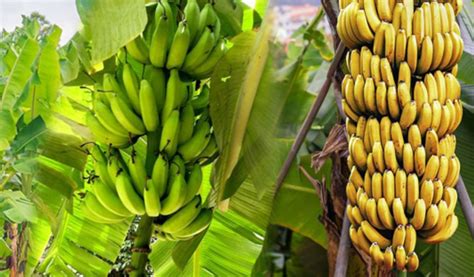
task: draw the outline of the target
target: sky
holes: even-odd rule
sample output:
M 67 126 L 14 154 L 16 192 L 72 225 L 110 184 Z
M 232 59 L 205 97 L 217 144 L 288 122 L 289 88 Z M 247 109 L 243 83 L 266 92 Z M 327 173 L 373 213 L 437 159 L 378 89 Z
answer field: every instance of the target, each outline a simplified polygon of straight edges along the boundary
M 61 27 L 63 31 L 61 39 L 61 43 L 63 44 L 71 38 L 78 29 L 80 22 L 80 20 L 75 7 L 75 0 L 0 0 L 0 30 L 5 28 L 8 32 L 12 30 L 17 26 L 21 24 L 21 15 L 29 15 L 31 12 L 36 11 L 45 16 L 48 21 Z M 253 7 L 256 0 L 244 0 L 242 1 Z

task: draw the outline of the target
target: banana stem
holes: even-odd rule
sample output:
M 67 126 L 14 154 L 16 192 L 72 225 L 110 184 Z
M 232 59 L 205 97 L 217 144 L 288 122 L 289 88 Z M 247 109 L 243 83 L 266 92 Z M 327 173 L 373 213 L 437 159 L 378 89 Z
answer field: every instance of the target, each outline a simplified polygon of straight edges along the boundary
M 153 231 L 153 218 L 152 218 L 144 214 L 141 218 L 134 242 L 131 259 L 131 265 L 132 271 L 130 272 L 130 276 L 146 276 L 146 267 L 148 260 L 148 254 L 150 251 L 150 242 Z M 160 131 L 147 133 L 147 145 L 146 164 L 145 164 L 148 176 L 151 176 L 153 168 L 154 162 L 159 151 L 160 135 Z

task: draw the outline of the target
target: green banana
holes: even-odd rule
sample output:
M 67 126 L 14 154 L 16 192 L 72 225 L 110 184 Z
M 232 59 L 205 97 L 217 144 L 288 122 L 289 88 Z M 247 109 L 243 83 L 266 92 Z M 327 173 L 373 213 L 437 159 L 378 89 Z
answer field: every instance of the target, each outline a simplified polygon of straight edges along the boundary
M 125 219 L 125 217 L 115 214 L 110 211 L 101 204 L 94 194 L 90 193 L 89 192 L 85 199 L 84 204 L 87 206 L 88 210 L 99 218 L 100 218 L 111 221 L 121 221 Z
M 181 112 L 180 117 L 180 127 L 178 144 L 182 144 L 187 141 L 192 137 L 195 118 L 194 110 L 192 105 L 189 101 L 184 107 Z
M 210 54 L 204 62 L 199 65 L 192 71 L 191 72 L 192 75 L 200 79 L 204 79 L 210 76 L 219 60 L 224 56 L 227 51 L 226 43 L 225 39 L 220 39 Z
M 149 50 L 144 39 L 140 34 L 139 36 L 131 41 L 125 46 L 127 51 L 133 58 L 141 63 L 145 64 L 149 63 L 149 56 L 148 58 Z
M 180 127 L 180 114 L 178 110 L 174 110 L 169 117 L 165 122 L 163 127 L 162 134 L 160 142 L 160 151 L 163 151 L 167 153 L 170 158 L 176 153 L 178 142 L 178 138 Z
M 167 160 L 164 155 L 160 154 L 156 160 L 153 167 L 152 176 L 153 183 L 156 187 L 158 189 L 156 189 L 160 197 L 160 198 L 166 193 L 167 189 L 168 178 L 169 170 L 169 164 Z
M 197 34 L 199 25 L 200 9 L 198 4 L 196 0 L 188 0 L 188 1 L 184 9 L 184 11 L 185 19 L 189 27 L 190 37 L 190 41 L 192 42 L 194 41 Z
M 209 98 L 210 90 L 208 86 L 206 85 L 204 85 L 201 89 L 200 93 L 191 100 L 191 103 L 195 111 L 199 111 L 208 107 L 209 103 Z
M 181 21 L 178 26 L 177 30 L 175 34 L 168 54 L 166 66 L 169 69 L 180 68 L 182 65 L 186 56 L 189 47 L 190 41 L 190 34 L 188 26 L 185 21 Z
M 137 135 L 141 135 L 145 133 L 145 127 L 140 117 L 137 116 L 127 105 L 122 99 L 118 97 L 111 98 L 111 105 L 112 111 L 115 116 L 120 124 L 131 133 Z
M 199 214 L 194 220 L 193 222 L 183 229 L 173 234 L 175 236 L 180 238 L 184 238 L 193 236 L 200 233 L 208 227 L 212 220 L 212 210 L 210 209 L 202 209 Z
M 185 163 L 183 159 L 178 155 L 175 155 L 171 161 L 170 164 L 168 175 L 168 184 L 172 184 L 174 182 L 174 178 L 181 172 L 186 172 Z M 165 194 L 169 194 L 171 188 L 172 187 L 168 185 Z
M 192 201 L 186 205 L 174 214 L 169 218 L 162 224 L 161 229 L 164 232 L 173 234 L 174 233 L 180 231 L 189 225 L 199 214 L 201 210 L 201 200 L 200 196 L 197 196 L 192 199 Z
M 103 77 L 103 88 L 107 96 L 109 103 L 111 103 L 111 99 L 117 97 L 122 98 L 123 102 L 130 106 L 130 101 L 128 97 L 119 84 L 113 75 L 106 73 Z
M 161 206 L 160 200 L 160 196 L 157 189 L 158 189 L 151 179 L 146 180 L 146 185 L 144 189 L 144 197 L 145 209 L 148 216 L 152 217 L 156 217 L 160 214 Z
M 145 214 L 145 209 L 143 200 L 140 196 L 135 190 L 126 172 L 121 172 L 116 179 L 116 183 L 117 193 L 120 199 L 123 204 L 130 212 L 134 214 L 141 215 Z
M 98 144 L 94 143 L 91 148 L 88 149 L 88 153 L 92 156 L 93 160 L 97 163 L 106 163 L 107 161 L 107 159 L 104 153 L 101 148 Z
M 181 80 L 179 76 L 179 71 L 175 69 L 170 71 L 170 75 L 167 84 L 165 100 L 164 105 L 162 112 L 162 122 L 165 122 L 172 111 L 178 108 L 186 101 L 187 95 L 187 90 L 185 84 Z
M 142 113 L 142 120 L 147 131 L 152 132 L 158 130 L 159 120 L 159 115 L 155 98 L 153 90 L 150 84 L 147 80 L 142 80 L 140 86 L 140 94 L 139 96 L 140 106 Z
M 165 199 L 161 203 L 162 205 L 161 214 L 165 215 L 169 215 L 175 212 L 181 208 L 186 196 L 186 184 L 183 171 L 179 170 L 175 176 L 174 175 L 173 180 L 169 185 L 169 192 Z
M 144 162 L 142 160 L 139 156 L 132 154 L 132 156 L 129 160 L 128 164 L 128 168 L 132 182 L 136 191 L 142 196 L 143 196 L 143 192 L 145 187 L 146 181 L 148 179 L 146 171 Z
M 209 142 L 204 150 L 200 153 L 198 158 L 196 159 L 205 158 L 209 158 L 207 159 L 214 157 L 214 155 L 219 151 L 216 139 L 214 135 L 211 135 Z
M 191 171 L 187 180 L 187 192 L 186 197 L 184 203 L 186 204 L 194 198 L 199 192 L 201 187 L 203 176 L 202 172 L 202 168 L 199 164 L 195 164 L 191 170 Z
M 210 28 L 206 27 L 195 46 L 186 56 L 186 58 L 182 67 L 183 71 L 188 72 L 192 72 L 199 65 L 205 61 L 214 47 L 215 43 L 215 37 Z
M 86 123 L 96 140 L 102 143 L 116 147 L 121 148 L 129 145 L 129 138 L 124 136 L 118 136 L 107 131 L 105 127 L 96 119 L 92 113 L 88 112 L 86 115 Z
M 162 2 L 159 2 L 156 9 L 155 16 L 156 28 L 153 34 L 152 39 L 150 45 L 150 55 L 149 57 L 152 64 L 156 67 L 162 68 L 165 66 L 167 53 L 168 49 L 168 44 L 169 34 L 172 28 L 171 23 L 172 19 L 171 14 L 167 12 L 163 7 Z
M 90 210 L 85 203 L 86 201 L 84 200 L 82 205 L 81 206 L 81 211 L 87 219 L 93 221 L 97 223 L 108 224 L 115 224 L 123 221 L 125 219 L 124 218 L 113 220 L 107 219 L 103 217 L 102 218 L 100 214 L 97 214 Z M 87 200 L 87 195 L 86 198 Z
M 107 163 L 97 162 L 94 165 L 94 169 L 99 177 L 100 180 L 108 186 L 114 191 L 115 191 L 115 185 L 110 176 L 108 173 L 107 167 Z
M 107 209 L 111 212 L 119 216 L 129 217 L 133 215 L 127 210 L 118 197 L 115 191 L 111 189 L 108 185 L 106 185 L 102 182 L 96 181 L 92 188 L 95 195 L 98 201 Z
M 163 69 L 157 68 L 151 65 L 145 67 L 144 77 L 150 84 L 153 90 L 156 103 L 157 109 L 160 112 L 164 106 L 166 89 L 166 77 Z
M 96 116 L 99 121 L 107 130 L 108 131 L 116 135 L 124 137 L 128 137 L 128 132 L 116 119 L 109 106 L 108 106 L 101 101 L 97 99 L 94 104 L 94 109 Z
M 128 98 L 130 101 L 135 112 L 139 114 L 141 114 L 139 98 L 139 87 L 138 78 L 133 70 L 129 64 L 124 64 L 123 68 L 122 77 L 123 82 Z
M 125 170 L 120 160 L 122 158 L 118 156 L 120 154 L 115 154 L 117 155 L 112 155 L 109 159 L 108 163 L 107 164 L 107 172 L 109 176 L 113 183 L 114 184 L 116 184 L 116 180 L 118 175 L 123 171 Z
M 218 20 L 217 14 L 215 12 L 211 4 L 207 3 L 203 8 L 200 13 L 198 28 L 198 36 L 204 32 L 206 27 L 209 27 L 214 28 L 217 20 Z
M 178 147 L 178 153 L 182 156 L 184 160 L 191 160 L 197 157 L 206 147 L 211 137 L 210 129 L 211 127 L 207 121 L 204 121 L 199 124 L 196 124 L 196 129 L 193 134 L 192 138 L 183 144 Z

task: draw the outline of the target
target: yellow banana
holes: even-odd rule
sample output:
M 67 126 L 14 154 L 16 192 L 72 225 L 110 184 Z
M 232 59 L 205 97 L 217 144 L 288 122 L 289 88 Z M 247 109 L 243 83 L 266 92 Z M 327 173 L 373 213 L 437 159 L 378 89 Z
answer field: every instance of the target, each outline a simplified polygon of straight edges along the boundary
M 389 86 L 387 92 L 387 103 L 390 116 L 393 120 L 398 120 L 400 116 L 400 108 L 398 104 L 397 90 L 395 86 Z
M 350 204 L 348 204 L 346 208 L 346 214 L 350 223 L 351 223 L 351 227 L 356 225 L 357 224 L 355 220 L 352 215 L 352 205 Z
M 349 182 L 346 186 L 346 195 L 351 205 L 356 205 L 357 200 L 356 191 L 356 187 L 353 183 Z
M 376 55 L 382 57 L 383 57 L 384 53 L 384 49 L 385 49 L 384 45 L 385 35 L 385 30 L 388 24 L 389 23 L 383 22 L 382 22 L 379 27 L 380 28 L 376 29 L 374 39 L 373 46 L 372 50 L 375 56 Z
M 393 269 L 394 258 L 394 254 L 391 246 L 390 246 L 386 248 L 384 252 L 384 265 L 385 269 L 390 271 L 391 270 Z
M 390 210 L 389 206 L 385 198 L 379 198 L 377 202 L 377 210 L 379 218 L 383 225 L 386 229 L 393 230 L 395 227 L 395 222 Z
M 408 135 L 408 141 L 413 149 L 415 149 L 419 146 L 422 145 L 422 138 L 420 130 L 418 126 L 419 125 L 413 125 L 409 128 Z
M 457 201 L 457 194 L 456 190 L 452 187 L 444 187 L 443 200 L 445 200 L 448 206 L 448 214 L 453 214 Z
M 431 125 L 432 121 L 432 112 L 431 107 L 429 103 L 425 102 L 420 110 L 418 119 L 417 124 L 420 130 L 421 135 L 424 136 L 428 129 Z
M 378 14 L 379 18 L 383 21 L 390 22 L 392 21 L 392 12 L 390 9 L 389 0 L 375 0 Z
M 406 233 L 404 245 L 404 248 L 407 250 L 405 251 L 411 252 L 415 250 L 417 238 L 417 233 L 415 229 L 411 224 L 407 224 L 405 227 Z
M 360 54 L 359 50 L 355 49 L 349 52 L 348 51 L 349 58 L 349 62 L 348 67 L 350 71 L 350 73 L 353 79 L 356 80 L 357 76 L 361 73 L 360 70 Z
M 371 65 L 372 53 L 370 49 L 366 46 L 363 46 L 360 51 L 360 71 L 367 83 L 367 79 L 371 77 Z
M 426 164 L 425 172 L 423 176 L 422 181 L 428 180 L 432 180 L 435 178 L 436 178 L 439 168 L 440 162 L 439 157 L 435 155 L 432 155 L 428 160 L 428 161 Z
M 354 93 L 355 101 L 359 110 L 363 113 L 367 112 L 366 111 L 366 107 L 364 101 L 364 79 L 362 75 L 360 73 L 358 76 L 357 74 L 356 80 L 354 84 Z
M 415 207 L 415 203 L 419 198 L 419 182 L 418 177 L 414 174 L 412 173 L 408 175 L 407 180 L 407 201 L 406 210 L 408 214 L 412 214 Z
M 430 68 L 432 63 L 433 55 L 433 43 L 430 37 L 429 36 L 425 36 L 422 41 L 421 54 L 418 61 L 416 73 L 421 75 L 422 74 L 426 73 Z
M 349 105 L 352 111 L 353 110 L 356 114 L 360 114 L 361 112 L 362 111 L 358 108 L 355 97 L 354 84 L 354 83 L 353 79 L 348 79 L 346 84 L 345 91 L 345 99 L 346 101 Z
M 425 230 L 429 230 L 435 227 L 439 219 L 439 213 L 438 206 L 434 204 L 431 204 L 428 209 L 426 215 L 425 223 L 422 229 Z
M 404 137 L 403 134 L 402 129 L 399 123 L 398 122 L 394 122 L 391 127 L 391 138 L 393 142 L 397 159 L 402 160 L 403 154 Z
M 404 8 L 402 10 L 400 17 L 400 28 L 405 30 L 408 37 L 412 35 L 412 29 L 413 9 L 413 3 L 412 5 L 408 4 L 404 4 Z M 402 2 L 406 2 L 406 0 L 405 1 Z M 413 0 L 409 0 L 411 1 Z
M 436 35 L 441 33 L 441 27 L 440 16 L 439 3 L 435 1 L 429 2 L 430 6 L 431 21 L 432 27 L 432 36 L 435 37 Z
M 373 148 L 372 152 L 375 166 L 378 172 L 384 172 L 385 169 L 384 152 L 383 148 L 380 142 L 376 142 L 373 144 Z
M 432 229 L 424 231 L 420 233 L 422 237 L 429 237 L 435 235 L 441 231 L 446 225 L 448 216 L 449 216 L 448 211 L 448 206 L 444 200 L 441 200 L 438 204 L 438 209 L 439 215 L 437 224 Z
M 383 177 L 381 173 L 379 172 L 377 172 L 372 175 L 372 179 L 371 188 L 372 196 L 375 200 L 379 200 L 383 195 Z
M 363 190 L 362 187 L 360 190 L 362 191 L 358 198 L 357 199 L 357 206 L 358 206 L 363 217 L 363 218 L 367 218 L 367 213 L 366 206 L 368 199 L 369 199 L 367 195 Z
M 432 37 L 433 35 L 432 29 L 432 25 L 436 24 L 436 22 L 432 22 L 431 12 L 431 8 L 429 3 L 428 2 L 424 2 L 421 6 L 422 10 L 423 8 L 423 13 L 424 21 L 423 19 L 424 25 L 424 36 L 427 37 Z
M 444 39 L 442 34 L 438 32 L 434 35 L 433 40 L 433 57 L 430 68 L 430 71 L 435 71 L 433 70 L 438 69 L 442 61 L 444 53 L 445 43 Z M 432 25 L 436 27 L 437 24 Z
M 384 255 L 380 248 L 380 247 L 377 242 L 373 242 L 369 249 L 369 253 L 371 257 L 373 262 L 379 266 L 382 266 L 384 263 Z
M 378 29 L 381 23 L 381 21 L 379 18 L 375 4 L 375 0 L 363 0 L 363 4 L 364 10 L 366 14 L 367 20 L 371 28 L 374 32 Z
M 405 105 L 402 110 L 400 118 L 400 125 L 403 130 L 407 130 L 415 121 L 417 116 L 417 106 L 416 108 L 417 102 L 415 101 L 410 101 L 409 103 L 405 104 Z
M 385 38 L 384 45 L 385 43 L 385 48 L 384 55 L 392 66 L 395 64 L 395 50 L 396 36 L 397 32 L 392 24 L 387 24 L 384 34 Z
M 371 243 L 363 232 L 361 228 L 359 227 L 357 231 L 357 241 L 359 248 L 367 254 L 369 254 L 370 248 L 369 250 L 370 246 Z
M 380 63 L 382 79 L 386 84 L 388 86 L 395 86 L 395 80 L 393 75 L 392 68 L 388 59 L 386 58 L 382 58 Z
M 381 80 L 380 62 L 380 57 L 377 55 L 372 55 L 370 67 L 371 69 L 371 75 L 377 85 L 382 79 Z
M 429 207 L 433 202 L 434 192 L 434 185 L 432 181 L 433 180 L 423 180 L 422 183 L 420 191 L 420 197 L 425 203 L 425 207 Z
M 372 197 L 371 180 L 372 179 L 371 174 L 368 169 L 365 173 L 364 177 L 364 181 L 363 188 L 366 193 L 367 193 L 368 197 Z
M 459 222 L 457 216 L 453 214 L 449 215 L 447 219 L 446 224 L 442 230 L 441 230 L 437 233 L 431 236 L 425 238 L 425 242 L 430 244 L 439 243 L 446 240 L 452 236 L 456 230 L 458 226 Z
M 414 209 L 413 216 L 410 220 L 410 224 L 414 227 L 415 230 L 420 230 L 423 226 L 425 222 L 426 214 L 426 207 L 425 203 L 423 199 L 417 199 L 415 205 Z
M 407 256 L 406 270 L 409 272 L 414 272 L 418 269 L 419 265 L 419 259 L 416 253 L 414 252 L 409 252 Z
M 378 113 L 383 116 L 387 115 L 388 113 L 387 94 L 387 88 L 385 82 L 381 81 L 377 83 L 376 94 L 376 102 Z
M 438 95 L 438 99 L 441 105 L 444 105 L 447 97 L 446 86 L 444 75 L 441 71 L 437 70 L 439 71 L 435 71 L 434 75 L 436 82 Z
M 432 104 L 434 101 L 438 99 L 438 94 L 436 81 L 434 77 L 431 73 L 425 74 L 423 82 L 427 90 L 428 94 L 428 103 Z
M 400 67 L 400 63 L 404 61 L 405 61 L 407 49 L 407 40 L 406 31 L 403 29 L 399 29 L 396 36 L 395 49 L 395 63 L 397 67 Z
M 418 176 L 423 176 L 424 173 L 426 168 L 426 153 L 425 148 L 421 145 L 415 149 L 414 158 L 415 166 L 415 170 Z
M 366 167 L 367 153 L 365 150 L 363 143 L 361 139 L 356 137 L 351 138 L 353 141 L 351 149 L 351 155 L 354 161 L 358 168 L 365 170 Z
M 357 137 L 364 137 L 366 127 L 367 123 L 367 121 L 365 117 L 361 116 L 357 122 L 357 124 L 356 128 L 355 133 Z
M 412 28 L 413 34 L 416 38 L 417 43 L 417 47 L 420 48 L 424 37 L 425 37 L 424 28 L 425 25 L 424 22 L 423 8 L 419 7 L 415 9 L 413 16 L 413 21 Z
M 398 246 L 396 249 L 395 255 L 395 259 L 396 269 L 400 271 L 402 271 L 404 270 L 407 263 L 407 257 L 406 252 L 404 248 L 404 246 Z
M 416 101 L 417 111 L 419 114 L 424 104 L 429 102 L 428 92 L 426 87 L 424 83 L 422 81 L 418 81 L 415 83 L 414 94 L 414 100 Z
M 418 46 L 417 39 L 415 35 L 410 35 L 412 36 L 408 36 L 406 60 L 409 66 L 412 73 L 413 74 L 414 74 L 417 68 L 418 58 Z
M 381 141 L 380 132 L 380 126 L 378 121 L 376 118 L 370 117 L 367 124 L 367 128 L 369 128 L 369 136 L 370 144 L 372 145 L 377 142 L 379 142 Z
M 405 107 L 405 105 L 412 101 L 411 94 L 409 89 L 409 85 L 404 81 L 400 81 L 398 84 L 397 90 L 399 106 L 401 107 Z
M 402 3 L 396 3 L 393 9 L 392 22 L 395 32 L 398 32 L 401 28 L 401 16 L 404 6 Z
M 369 23 L 367 16 L 365 11 L 361 9 L 362 10 L 358 10 L 356 15 L 357 29 L 358 29 L 362 39 L 367 42 L 371 43 L 374 39 L 374 34 L 371 29 Z
M 349 176 L 349 180 L 356 186 L 356 188 L 362 187 L 364 182 L 362 177 L 359 172 L 355 166 L 353 166 L 351 170 L 351 172 Z
M 392 239 L 392 248 L 395 248 L 399 246 L 403 246 L 405 241 L 406 233 L 405 226 L 403 225 L 399 225 L 395 228 L 394 233 Z
M 377 242 L 380 247 L 383 248 L 390 246 L 391 242 L 390 240 L 386 238 L 378 231 L 367 221 L 362 221 L 361 223 L 361 227 L 360 227 L 363 233 L 367 238 L 370 242 Z
M 437 100 L 436 100 L 431 104 L 432 114 L 432 119 L 431 128 L 432 128 L 434 133 L 436 134 L 436 133 L 439 128 L 441 122 L 442 114 L 442 108 L 440 102 Z
M 443 105 L 442 108 L 442 115 L 440 123 L 440 125 L 437 131 L 438 137 L 443 137 L 446 133 L 451 125 L 451 121 L 452 119 L 455 115 L 451 113 L 451 112 L 448 106 L 447 105 Z
M 378 229 L 385 229 L 378 217 L 376 200 L 373 198 L 369 198 L 366 203 L 365 209 L 366 207 L 366 212 L 367 218 L 371 225 Z
M 383 175 L 383 197 L 386 201 L 389 206 L 391 206 L 394 198 L 395 196 L 395 177 L 392 171 L 388 170 L 386 170 Z
M 392 208 L 395 222 L 397 224 L 400 226 L 403 226 L 407 224 L 408 222 L 408 218 L 406 217 L 402 201 L 400 198 L 395 198 L 393 202 Z
M 393 141 L 390 140 L 385 144 L 384 149 L 384 159 L 387 170 L 388 169 L 394 172 L 398 169 L 399 165 L 398 164 L 395 148 Z
M 414 172 L 414 154 L 413 149 L 410 143 L 405 143 L 403 147 L 403 153 L 402 157 L 403 167 L 406 172 L 406 173 L 410 173 Z
M 452 40 L 452 38 L 449 33 L 443 33 L 444 45 L 444 50 L 443 57 L 439 66 L 440 69 L 445 69 L 448 67 L 453 56 L 454 47 L 454 43 Z
M 392 123 L 389 117 L 387 116 L 386 116 L 382 118 L 380 122 L 380 137 L 382 145 L 385 145 L 387 141 L 389 141 L 391 138 L 391 133 Z
M 364 104 L 367 110 L 373 114 L 377 114 L 376 98 L 375 93 L 375 84 L 373 79 L 369 77 L 370 78 L 366 78 L 363 90 L 364 96 L 363 98 Z
M 395 175 L 395 198 L 399 198 L 401 202 L 403 210 L 404 210 L 406 206 L 407 188 L 407 174 L 404 169 L 399 168 L 401 169 L 398 169 Z

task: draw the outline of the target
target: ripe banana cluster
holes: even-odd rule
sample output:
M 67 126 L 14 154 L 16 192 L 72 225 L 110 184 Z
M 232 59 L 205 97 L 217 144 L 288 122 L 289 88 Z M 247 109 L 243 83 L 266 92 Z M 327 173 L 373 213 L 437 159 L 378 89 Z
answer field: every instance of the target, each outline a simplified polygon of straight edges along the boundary
M 153 18 L 150 19 L 146 28 L 143 33 L 126 45 L 126 52 L 137 61 L 143 64 L 150 64 L 157 68 L 178 69 L 197 79 L 202 79 L 209 77 L 217 63 L 227 51 L 225 39 L 221 37 L 221 24 L 219 19 L 211 4 L 206 4 L 201 10 L 196 0 L 188 0 L 186 5 L 183 10 L 179 10 L 177 6 L 170 3 L 166 0 L 160 0 L 156 5 Z
M 144 33 L 132 41 L 116 56 L 116 69 L 113 74 L 105 73 L 101 84 L 97 84 L 93 98 L 92 110 L 86 114 L 86 122 L 96 141 L 89 150 L 95 166 L 89 179 L 91 186 L 83 202 L 83 209 L 91 219 L 97 222 L 109 224 L 117 223 L 136 215 L 146 215 L 154 217 L 159 238 L 169 240 L 185 240 L 191 238 L 208 227 L 212 219 L 212 210 L 204 207 L 201 198 L 202 166 L 213 161 L 219 155 L 209 112 L 209 82 L 200 80 L 209 77 L 218 61 L 226 52 L 225 40 L 220 36 L 220 22 L 211 4 L 206 4 L 202 11 L 195 0 L 188 0 L 182 11 L 176 3 L 160 0 L 155 5 L 154 16 L 150 17 Z M 138 155 L 133 144 L 145 134 L 148 145 L 146 157 Z
M 351 223 L 350 236 L 354 245 L 371 257 L 374 264 L 387 269 L 414 271 L 419 267 L 419 258 L 415 252 L 417 237 L 428 243 L 440 243 L 451 237 L 457 229 L 458 220 L 454 212 L 457 200 L 456 184 L 460 174 L 460 162 L 455 154 L 456 140 L 454 133 L 462 119 L 461 87 L 456 77 L 458 68 L 457 64 L 463 52 L 463 44 L 455 17 L 462 9 L 462 0 L 421 2 L 386 0 L 372 0 L 350 1 L 341 0 L 337 31 L 343 43 L 351 48 L 346 57 L 347 73 L 341 84 L 343 110 L 347 116 L 346 124 L 349 151 L 348 164 L 351 171 L 345 191 L 349 202 L 346 213 Z

